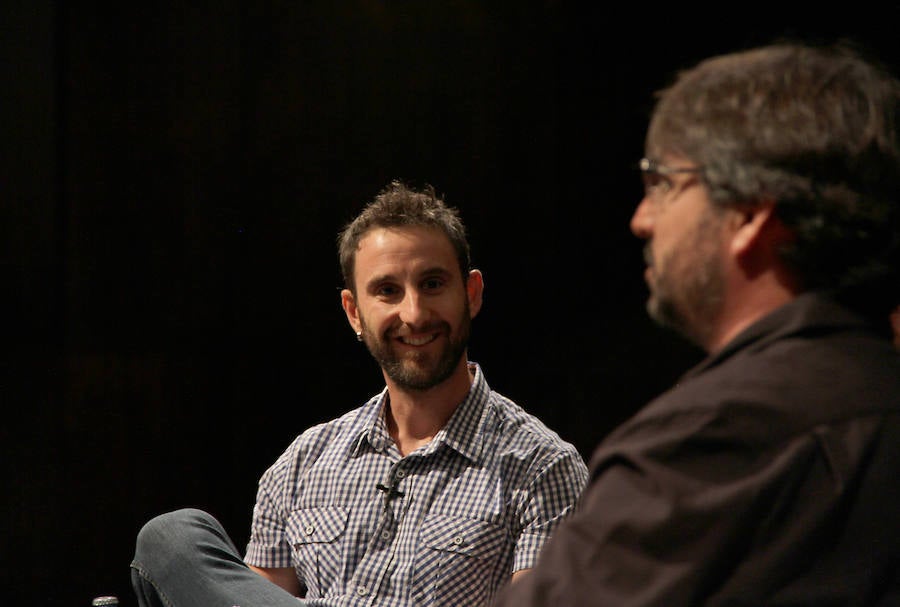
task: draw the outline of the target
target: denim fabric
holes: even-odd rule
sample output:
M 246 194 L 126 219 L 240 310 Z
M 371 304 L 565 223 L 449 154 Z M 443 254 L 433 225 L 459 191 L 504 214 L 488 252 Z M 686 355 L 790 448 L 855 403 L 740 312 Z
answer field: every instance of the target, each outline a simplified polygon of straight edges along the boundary
M 210 515 L 197 509 L 184 509 L 158 516 L 147 523 L 138 534 L 135 556 L 132 565 L 132 583 L 140 607 L 301 607 L 304 603 L 248 568 L 220 523 Z

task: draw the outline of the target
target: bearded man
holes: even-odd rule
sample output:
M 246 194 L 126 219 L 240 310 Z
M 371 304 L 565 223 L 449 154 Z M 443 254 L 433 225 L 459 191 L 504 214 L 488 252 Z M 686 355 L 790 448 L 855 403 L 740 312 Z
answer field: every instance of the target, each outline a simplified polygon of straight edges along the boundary
M 261 478 L 248 546 L 243 560 L 217 521 L 199 510 L 181 510 L 154 518 L 139 533 L 131 579 L 142 607 L 244 606 L 297 607 L 299 595 L 310 605 L 444 606 L 489 605 L 501 588 L 533 565 L 542 546 L 575 505 L 587 479 L 587 468 L 575 448 L 513 402 L 490 389 L 480 366 L 466 357 L 471 321 L 481 309 L 484 283 L 481 271 L 471 268 L 466 232 L 456 210 L 445 206 L 430 187 L 420 192 L 394 181 L 343 230 L 338 241 L 345 286 L 340 300 L 352 329 L 381 367 L 387 387 L 364 405 L 301 434 Z

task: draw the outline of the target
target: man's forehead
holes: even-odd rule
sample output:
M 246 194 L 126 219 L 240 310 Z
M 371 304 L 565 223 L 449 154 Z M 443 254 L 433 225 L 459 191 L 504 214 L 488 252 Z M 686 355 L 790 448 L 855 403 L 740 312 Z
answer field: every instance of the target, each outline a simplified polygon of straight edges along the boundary
M 416 248 L 421 249 L 432 249 L 436 251 L 446 248 L 452 252 L 453 247 L 447 235 L 437 227 L 416 225 L 414 226 L 399 226 L 375 227 L 369 230 L 360 238 L 357 250 L 357 256 L 362 252 L 395 249 L 399 250 Z
M 450 271 L 456 267 L 455 252 L 447 236 L 440 229 L 424 226 L 403 226 L 399 227 L 375 228 L 366 233 L 360 241 L 356 257 L 356 266 L 358 273 L 375 274 L 414 273 L 418 274 L 437 271 Z

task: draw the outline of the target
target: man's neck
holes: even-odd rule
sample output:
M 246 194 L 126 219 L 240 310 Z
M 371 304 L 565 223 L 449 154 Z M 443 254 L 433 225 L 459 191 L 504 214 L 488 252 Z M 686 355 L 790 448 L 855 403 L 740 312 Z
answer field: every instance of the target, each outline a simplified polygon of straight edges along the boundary
M 465 357 L 462 357 L 460 364 L 451 376 L 438 385 L 426 390 L 411 390 L 397 385 L 386 377 L 389 396 L 389 406 L 386 411 L 386 420 L 388 431 L 403 456 L 429 443 L 450 418 L 469 392 L 474 376 L 470 371 Z
M 717 320 L 717 330 L 713 332 L 707 343 L 703 344 L 704 349 L 710 353 L 718 352 L 748 327 L 770 313 L 793 300 L 798 294 L 792 285 L 772 273 L 768 276 L 757 277 L 752 284 L 744 283 L 743 288 L 731 290 L 731 297 L 726 299 L 722 311 Z

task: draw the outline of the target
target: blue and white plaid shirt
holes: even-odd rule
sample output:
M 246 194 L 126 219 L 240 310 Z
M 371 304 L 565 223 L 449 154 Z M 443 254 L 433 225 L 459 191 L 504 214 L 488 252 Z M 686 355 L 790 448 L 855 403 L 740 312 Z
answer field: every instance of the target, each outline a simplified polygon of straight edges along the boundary
M 510 400 L 491 391 L 479 367 L 473 364 L 475 378 L 470 392 L 445 426 L 430 443 L 403 458 L 387 432 L 384 417 L 387 391 L 336 420 L 313 427 L 298 437 L 261 479 L 245 561 L 260 568 L 293 567 L 307 589 L 306 600 L 309 605 L 446 605 L 455 607 L 488 604 L 515 571 L 532 567 L 542 546 L 563 518 L 572 512 L 587 480 L 587 469 L 576 449 Z

